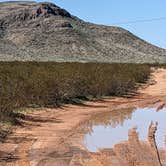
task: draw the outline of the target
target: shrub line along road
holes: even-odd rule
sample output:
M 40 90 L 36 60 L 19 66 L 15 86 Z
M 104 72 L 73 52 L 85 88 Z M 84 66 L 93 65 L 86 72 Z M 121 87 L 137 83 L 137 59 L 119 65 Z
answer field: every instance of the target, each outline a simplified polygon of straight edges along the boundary
M 108 112 L 116 109 L 137 107 L 138 106 L 149 106 L 158 105 L 166 103 L 166 69 L 156 69 L 153 73 L 152 78 L 154 84 L 150 83 L 146 86 L 138 90 L 139 94 L 131 98 L 107 98 L 99 101 L 91 102 L 87 102 L 82 105 L 73 105 L 69 104 L 57 109 L 42 109 L 34 112 L 30 112 L 26 113 L 25 119 L 23 122 L 23 126 L 16 127 L 13 132 L 3 144 L 0 144 L 0 165 L 6 165 L 27 166 L 31 165 L 33 166 L 38 165 L 42 166 L 43 165 L 56 166 L 74 165 L 74 161 L 75 153 L 83 152 L 87 152 L 83 144 L 83 133 L 79 133 L 77 132 L 80 125 L 86 121 L 94 114 L 104 112 Z M 92 164 L 99 165 L 95 159 L 95 161 L 91 160 Z M 81 159 L 76 158 L 77 162 Z

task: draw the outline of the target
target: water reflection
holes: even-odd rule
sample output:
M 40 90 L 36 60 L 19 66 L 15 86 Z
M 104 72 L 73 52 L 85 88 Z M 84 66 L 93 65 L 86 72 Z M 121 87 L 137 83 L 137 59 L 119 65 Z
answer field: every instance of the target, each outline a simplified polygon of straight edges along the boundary
M 122 126 L 124 124 L 125 120 L 131 119 L 132 117 L 132 113 L 136 110 L 132 109 L 124 109 L 122 110 L 117 110 L 109 112 L 97 114 L 92 116 L 86 123 L 85 125 L 88 126 L 89 129 L 93 129 L 94 126 L 98 126 L 101 125 L 105 127 L 109 126 L 113 126 L 111 127 L 115 128 L 120 125 Z M 90 130 L 90 133 L 94 131 L 92 130 Z
M 133 127 L 137 125 L 138 129 L 140 139 L 145 140 L 147 136 L 148 128 L 151 121 L 156 121 L 159 123 L 158 128 L 158 130 L 156 134 L 156 140 L 159 147 L 163 147 L 163 143 L 164 135 L 166 135 L 166 127 L 165 123 L 166 115 L 166 109 L 164 108 L 158 112 L 157 113 L 155 108 L 140 108 L 136 109 L 131 109 L 119 110 L 113 111 L 109 113 L 99 114 L 94 115 L 85 125 L 87 126 L 86 128 L 85 143 L 85 144 L 89 151 L 95 151 L 100 148 L 110 148 L 114 145 L 122 141 L 123 141 L 127 140 L 128 136 L 128 130 Z

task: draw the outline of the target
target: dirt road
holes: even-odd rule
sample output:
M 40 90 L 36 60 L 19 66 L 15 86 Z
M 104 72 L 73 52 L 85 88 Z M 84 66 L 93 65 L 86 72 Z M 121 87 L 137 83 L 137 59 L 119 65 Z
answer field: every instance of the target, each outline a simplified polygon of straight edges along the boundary
M 0 144 L 0 165 L 15 166 L 68 166 L 66 165 L 75 166 L 83 165 L 92 166 L 100 166 L 111 165 L 111 160 L 117 160 L 118 157 L 115 158 L 114 151 L 109 151 L 114 158 L 107 161 L 108 158 L 105 154 L 109 152 L 102 152 L 102 155 L 97 153 L 92 154 L 87 151 L 83 144 L 82 139 L 84 132 L 78 128 L 85 122 L 94 114 L 105 112 L 109 112 L 113 110 L 124 108 L 131 108 L 139 106 L 144 106 L 157 105 L 158 107 L 166 103 L 166 69 L 157 69 L 153 74 L 149 85 L 143 88 L 139 89 L 139 94 L 131 98 L 109 98 L 94 102 L 87 102 L 81 105 L 66 105 L 60 108 L 54 109 L 44 109 L 27 113 L 26 112 L 25 120 L 21 122 L 23 125 L 15 128 L 13 132 L 6 141 L 2 144 Z M 122 161 L 120 163 L 116 162 L 111 166 L 119 166 L 125 163 Z M 120 151 L 116 153 L 120 155 Z

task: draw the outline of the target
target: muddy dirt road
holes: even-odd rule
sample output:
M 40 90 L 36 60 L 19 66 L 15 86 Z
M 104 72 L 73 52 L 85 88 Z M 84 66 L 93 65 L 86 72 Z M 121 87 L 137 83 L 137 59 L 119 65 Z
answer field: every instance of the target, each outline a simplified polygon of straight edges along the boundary
M 120 143 L 112 149 L 100 150 L 99 152 L 93 153 L 88 152 L 83 143 L 83 137 L 85 133 L 84 129 L 79 128 L 95 114 L 103 112 L 110 112 L 113 110 L 150 106 L 155 106 L 157 110 L 161 107 L 165 107 L 166 99 L 166 69 L 159 69 L 154 71 L 151 79 L 148 85 L 138 90 L 138 95 L 131 98 L 108 98 L 94 102 L 87 102 L 81 105 L 66 105 L 60 108 L 54 109 L 43 109 L 26 113 L 26 117 L 21 126 L 15 128 L 13 132 L 3 144 L 0 144 L 0 166 L 73 166 L 108 166 L 119 166 L 123 165 L 130 166 L 138 165 L 143 166 L 156 166 L 161 165 L 157 158 L 155 150 L 151 148 L 149 143 L 142 142 L 137 139 L 137 135 L 135 130 L 129 131 L 129 140 L 124 143 Z M 166 164 L 166 151 L 162 150 L 160 153 L 162 160 L 162 165 Z M 130 140 L 137 140 L 133 142 Z M 124 155 L 128 153 L 128 156 Z M 140 152 L 142 156 L 139 156 Z

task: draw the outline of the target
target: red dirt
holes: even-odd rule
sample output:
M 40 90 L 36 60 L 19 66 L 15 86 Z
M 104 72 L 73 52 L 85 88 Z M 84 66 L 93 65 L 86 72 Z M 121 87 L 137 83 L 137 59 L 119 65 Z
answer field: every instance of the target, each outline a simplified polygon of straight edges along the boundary
M 0 144 L 0 165 L 3 166 L 42 166 L 77 166 L 81 165 L 90 166 L 119 166 L 123 165 L 128 166 L 158 166 L 159 164 L 157 158 L 153 157 L 153 152 L 148 143 L 142 142 L 143 141 L 132 143 L 128 142 L 120 143 L 112 149 L 104 150 L 97 153 L 91 153 L 86 150 L 81 139 L 85 132 L 78 130 L 79 126 L 85 122 L 94 114 L 104 112 L 109 112 L 113 110 L 124 108 L 129 108 L 141 106 L 156 106 L 156 109 L 160 107 L 164 107 L 166 102 L 166 69 L 159 69 L 153 72 L 152 79 L 154 83 L 138 90 L 139 94 L 131 98 L 108 98 L 94 102 L 87 102 L 82 105 L 65 105 L 61 108 L 53 109 L 42 109 L 34 112 L 28 112 L 25 114 L 26 120 L 22 121 L 23 125 L 13 129 L 13 132 L 3 144 Z M 165 151 L 161 151 L 162 162 L 165 164 Z

